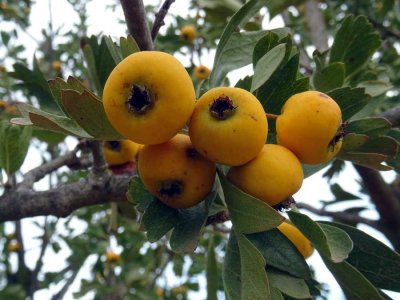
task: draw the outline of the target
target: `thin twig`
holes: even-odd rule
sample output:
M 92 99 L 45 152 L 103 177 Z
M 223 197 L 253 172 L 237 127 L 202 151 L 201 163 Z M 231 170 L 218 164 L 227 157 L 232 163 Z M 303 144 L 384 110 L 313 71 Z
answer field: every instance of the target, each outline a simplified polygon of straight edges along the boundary
M 157 280 L 163 273 L 170 262 L 171 262 L 175 255 L 175 253 L 171 251 L 168 251 L 168 255 L 166 259 L 162 265 L 156 270 L 154 271 L 155 275 L 150 285 L 149 284 L 149 289 L 153 289 L 155 286 Z
M 154 41 L 158 33 L 160 28 L 165 24 L 164 19 L 167 14 L 170 7 L 175 0 L 165 0 L 159 11 L 157 12 L 155 16 L 155 20 L 151 31 L 151 37 L 153 41 Z
M 362 217 L 356 214 L 343 212 L 339 212 L 335 211 L 335 212 L 317 208 L 308 204 L 300 202 L 297 202 L 296 205 L 299 209 L 304 209 L 310 212 L 320 216 L 324 216 L 331 217 L 341 222 L 346 223 L 360 223 L 368 225 L 376 229 L 378 229 L 379 228 L 378 223 L 378 221 L 377 221 Z
M 139 47 L 142 51 L 151 50 L 153 49 L 153 44 L 146 16 L 144 5 L 142 0 L 120 0 L 121 3 L 129 33 L 130 33 L 137 43 Z
M 31 170 L 24 175 L 24 180 L 18 185 L 17 190 L 27 190 L 32 188 L 34 183 L 38 181 L 50 173 L 65 165 L 76 163 L 75 162 L 79 159 L 75 156 L 78 150 L 77 148 L 72 151 L 49 162 L 43 164 L 38 167 Z
M 74 281 L 79 272 L 80 268 L 77 266 L 71 266 L 71 269 L 72 273 L 58 293 L 52 296 L 51 300 L 58 300 L 63 299 L 63 298 L 67 292 L 70 286 Z

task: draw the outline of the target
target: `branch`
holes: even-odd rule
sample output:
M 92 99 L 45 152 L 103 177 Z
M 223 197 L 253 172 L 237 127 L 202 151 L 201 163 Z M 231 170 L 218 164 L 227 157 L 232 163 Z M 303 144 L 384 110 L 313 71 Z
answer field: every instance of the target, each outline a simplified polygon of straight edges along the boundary
M 165 0 L 163 4 L 158 12 L 155 16 L 156 16 L 151 32 L 151 37 L 154 42 L 154 40 L 158 33 L 160 28 L 165 24 L 164 21 L 164 19 L 167 14 L 170 7 L 175 0 Z
M 79 160 L 76 156 L 78 149 L 78 147 L 72 151 L 40 166 L 31 170 L 24 175 L 24 180 L 18 185 L 17 190 L 28 190 L 32 188 L 34 183 L 38 181 L 50 173 L 65 165 L 74 164 Z
M 393 192 L 388 184 L 383 179 L 381 175 L 378 171 L 358 165 L 354 165 L 355 168 L 363 181 L 364 186 L 370 195 L 371 200 L 374 204 L 380 216 L 379 223 L 379 229 L 383 232 L 393 245 L 396 251 L 400 251 L 400 200 Z
M 153 50 L 153 44 L 148 24 L 146 18 L 146 14 L 142 0 L 120 0 L 129 32 L 135 40 L 142 51 L 149 50 Z
M 320 9 L 318 6 L 318 2 L 314 0 L 310 0 L 304 3 L 305 10 L 305 14 L 306 20 L 310 34 L 311 40 L 317 49 L 322 52 L 328 49 L 328 36 L 326 30 L 326 26 Z
M 68 290 L 70 286 L 73 282 L 78 274 L 80 269 L 78 266 L 71 266 L 72 272 L 71 276 L 68 278 L 64 285 L 59 292 L 52 296 L 51 300 L 54 300 L 63 299 Z
M 0 197 L 0 222 L 13 220 L 17 220 L 28 217 L 51 215 L 58 217 L 65 217 L 72 213 L 76 209 L 87 206 L 112 202 L 117 202 L 126 201 L 126 193 L 131 175 L 111 175 L 97 178 L 95 181 L 90 177 L 81 179 L 77 182 L 69 184 L 63 184 L 56 188 L 50 190 L 44 191 L 20 190 L 8 193 Z
M 312 206 L 308 204 L 300 202 L 297 202 L 296 205 L 299 209 L 304 209 L 310 212 L 320 216 L 324 216 L 331 217 L 341 222 L 346 223 L 360 223 L 368 225 L 376 229 L 378 229 L 378 221 L 377 221 L 362 217 L 356 214 L 342 212 L 332 211 L 328 211 L 324 209 L 319 209 Z

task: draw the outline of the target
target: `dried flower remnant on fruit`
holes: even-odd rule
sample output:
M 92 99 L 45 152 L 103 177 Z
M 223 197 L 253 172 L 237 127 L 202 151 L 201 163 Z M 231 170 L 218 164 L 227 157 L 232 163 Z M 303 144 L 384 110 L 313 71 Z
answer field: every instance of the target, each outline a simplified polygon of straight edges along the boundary
M 162 198 L 168 200 L 168 199 L 172 199 L 179 196 L 183 191 L 184 187 L 183 183 L 179 180 L 167 180 L 169 181 L 164 181 L 159 184 L 159 193 Z
M 108 141 L 107 140 L 106 145 L 110 150 L 117 151 L 117 152 L 121 150 L 121 142 L 117 141 Z
M 187 157 L 192 158 L 196 158 L 198 155 L 198 153 L 196 149 L 194 148 L 188 148 L 186 151 L 186 153 Z
M 337 132 L 329 143 L 328 146 L 329 151 L 333 152 L 337 143 L 343 140 L 343 139 L 346 134 L 346 133 L 345 129 L 348 124 L 348 122 L 343 122 L 339 127 Z
M 153 104 L 153 102 L 150 95 L 148 90 L 145 87 L 143 88 L 133 83 L 131 91 L 131 94 L 126 102 L 129 112 L 131 112 L 135 114 L 145 114 L 145 112 L 151 108 Z
M 227 96 L 220 96 L 220 97 L 214 100 L 211 104 L 209 110 L 211 115 L 216 119 L 221 120 L 225 120 L 232 116 L 234 113 L 237 107 L 238 106 L 234 107 L 232 99 Z

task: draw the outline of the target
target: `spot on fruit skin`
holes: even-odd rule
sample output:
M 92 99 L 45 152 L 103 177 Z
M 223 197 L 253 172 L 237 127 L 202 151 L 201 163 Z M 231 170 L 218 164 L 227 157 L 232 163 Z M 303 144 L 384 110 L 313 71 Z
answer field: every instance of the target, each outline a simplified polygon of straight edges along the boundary
M 160 196 L 164 199 L 175 198 L 179 196 L 183 192 L 184 186 L 183 182 L 179 180 L 167 180 L 169 181 L 164 181 L 159 184 L 159 192 Z

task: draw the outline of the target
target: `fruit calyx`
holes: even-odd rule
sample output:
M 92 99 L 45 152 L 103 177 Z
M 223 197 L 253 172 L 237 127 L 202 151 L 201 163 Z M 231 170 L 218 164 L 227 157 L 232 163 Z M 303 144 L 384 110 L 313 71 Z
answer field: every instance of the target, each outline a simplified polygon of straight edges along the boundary
M 235 112 L 237 107 L 238 106 L 234 107 L 232 99 L 227 96 L 221 96 L 219 97 L 213 101 L 209 108 L 210 113 L 215 119 L 220 120 L 225 120 L 232 116 Z
M 334 151 L 335 149 L 336 144 L 343 139 L 346 134 L 346 133 L 345 129 L 348 123 L 346 122 L 342 122 L 334 136 L 329 143 L 328 146 L 329 151 Z
M 140 115 L 146 113 L 153 106 L 154 102 L 150 95 L 150 94 L 147 88 L 134 84 L 133 83 L 131 90 L 131 94 L 126 102 L 128 109 L 129 112 Z
M 175 198 L 182 194 L 184 187 L 183 182 L 182 182 L 178 180 L 167 180 L 159 183 L 159 186 L 158 191 L 162 198 Z
M 116 151 L 120 151 L 121 149 L 121 142 L 119 141 L 108 141 L 107 140 L 106 145 L 110 150 Z

